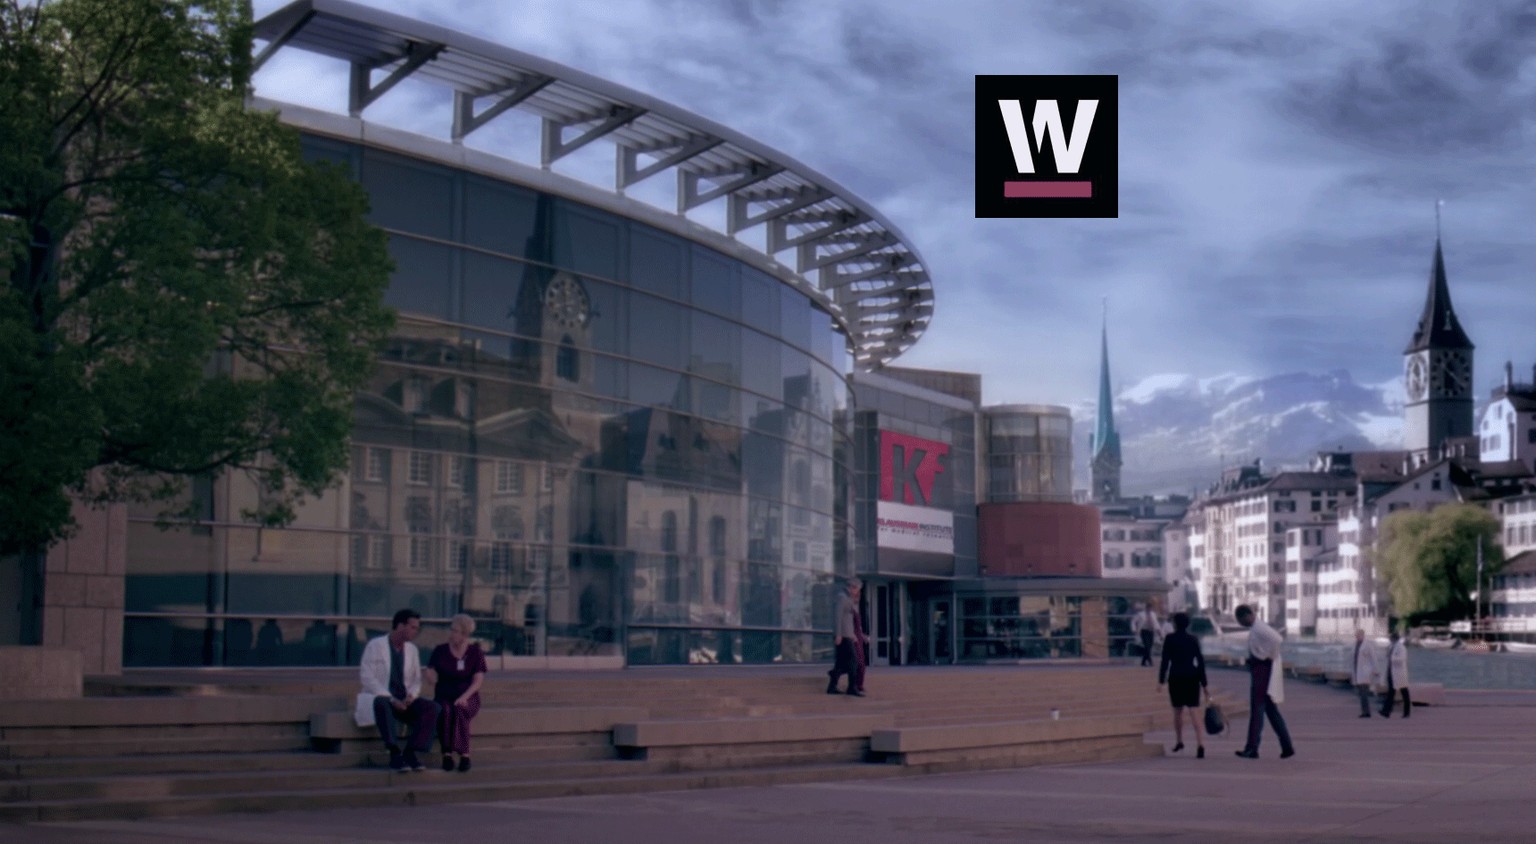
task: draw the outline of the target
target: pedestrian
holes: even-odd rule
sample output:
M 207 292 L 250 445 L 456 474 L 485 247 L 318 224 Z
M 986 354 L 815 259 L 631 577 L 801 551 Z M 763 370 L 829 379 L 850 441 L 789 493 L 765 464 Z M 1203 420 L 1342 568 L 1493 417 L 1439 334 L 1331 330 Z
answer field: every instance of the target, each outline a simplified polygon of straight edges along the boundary
M 363 691 L 358 695 L 354 716 L 359 727 L 376 726 L 390 757 L 389 768 L 396 772 L 425 770 L 417 753 L 429 753 L 439 714 L 439 704 L 419 697 L 422 677 L 419 649 L 412 643 L 420 629 L 420 613 L 406 607 L 394 614 L 390 634 L 372 639 L 365 647 L 360 666 L 360 682 Z M 397 723 L 411 724 L 408 743 L 403 752 L 399 745 Z
M 427 670 L 434 687 L 434 699 L 441 708 L 440 726 L 442 749 L 442 767 L 444 771 L 468 772 L 472 766 L 469 746 L 471 721 L 479 712 L 481 705 L 480 689 L 489 669 L 482 648 L 470 639 L 476 627 L 474 619 L 467 615 L 460 614 L 453 617 L 450 624 L 448 641 L 437 646 L 430 657 Z M 456 767 L 453 757 L 455 753 L 459 755 Z
M 1197 744 L 1196 758 L 1205 758 L 1200 719 L 1196 710 L 1201 704 L 1203 690 L 1208 696 L 1208 689 L 1204 658 L 1198 638 L 1188 633 L 1190 619 L 1186 613 L 1180 612 L 1172 615 L 1173 631 L 1164 638 L 1159 674 L 1159 689 L 1166 681 L 1173 713 L 1176 743 L 1172 750 L 1175 754 L 1183 749 L 1183 712 L 1188 709 Z
M 1139 635 L 1142 659 L 1140 665 L 1149 666 L 1153 665 L 1151 657 L 1154 642 L 1160 630 L 1160 624 L 1150 603 L 1145 605 L 1137 612 L 1132 621 L 1132 630 Z
M 848 675 L 847 695 L 864 697 L 862 686 L 865 656 L 862 652 L 864 637 L 859 609 L 861 582 L 855 578 L 846 582 L 843 593 L 839 595 L 834 612 L 834 634 L 835 656 L 834 666 L 829 672 L 828 694 L 838 694 L 838 680 L 844 674 Z
M 1361 710 L 1359 718 L 1371 718 L 1370 703 L 1373 685 L 1377 682 L 1379 674 L 1377 649 L 1373 643 L 1366 642 L 1364 629 L 1356 628 L 1355 633 L 1355 645 L 1351 681 L 1357 692 Z
M 1247 605 L 1239 605 L 1235 613 L 1238 623 L 1249 630 L 1247 663 L 1250 671 L 1250 708 L 1248 732 L 1245 747 L 1235 753 L 1238 757 L 1257 759 L 1264 721 L 1266 716 L 1280 743 L 1282 759 L 1294 756 L 1295 752 L 1288 730 L 1277 704 L 1283 701 L 1283 669 L 1281 657 L 1282 638 L 1272 627 L 1257 619 L 1254 610 Z
M 1409 674 L 1407 662 L 1407 650 L 1397 631 L 1393 630 L 1390 634 L 1390 642 L 1385 679 L 1386 691 L 1380 712 L 1380 716 L 1390 718 L 1395 702 L 1396 690 L 1400 689 L 1403 703 L 1403 718 L 1409 718 L 1412 706 L 1409 690 Z

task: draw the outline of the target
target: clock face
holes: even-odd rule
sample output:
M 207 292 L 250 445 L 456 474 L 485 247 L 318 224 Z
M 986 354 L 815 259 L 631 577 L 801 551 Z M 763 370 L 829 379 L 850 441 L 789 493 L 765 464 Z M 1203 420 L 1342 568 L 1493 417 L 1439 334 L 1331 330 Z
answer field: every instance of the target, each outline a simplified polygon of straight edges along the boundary
M 1450 351 L 1438 354 L 1432 362 L 1430 377 L 1430 385 L 1433 390 L 1441 395 L 1455 397 L 1465 397 L 1470 395 L 1471 379 L 1471 358 L 1465 351 Z
M 1427 390 L 1427 373 L 1423 355 L 1414 355 L 1408 359 L 1406 366 L 1405 383 L 1407 394 L 1410 401 L 1418 401 L 1423 399 Z
M 562 273 L 555 276 L 547 287 L 545 297 L 545 306 L 548 316 L 564 326 L 577 327 L 584 325 L 590 317 L 590 298 L 577 280 L 568 274 Z

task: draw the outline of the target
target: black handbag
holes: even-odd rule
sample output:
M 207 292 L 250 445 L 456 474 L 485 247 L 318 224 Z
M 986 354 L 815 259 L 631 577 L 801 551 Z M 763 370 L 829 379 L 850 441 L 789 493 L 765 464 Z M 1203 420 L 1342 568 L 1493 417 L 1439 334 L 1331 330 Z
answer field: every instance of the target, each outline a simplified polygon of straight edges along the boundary
M 1226 720 L 1219 705 L 1213 702 L 1207 704 L 1204 714 L 1205 731 L 1209 735 L 1217 735 L 1223 732 L 1226 726 Z

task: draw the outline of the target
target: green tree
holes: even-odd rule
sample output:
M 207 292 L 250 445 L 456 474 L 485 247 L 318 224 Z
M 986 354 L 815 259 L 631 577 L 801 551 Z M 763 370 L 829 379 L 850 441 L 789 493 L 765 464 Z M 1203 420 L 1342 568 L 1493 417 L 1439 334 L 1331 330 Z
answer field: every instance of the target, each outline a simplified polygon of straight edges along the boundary
M 1478 588 L 1478 547 L 1482 548 L 1484 590 L 1489 579 L 1504 567 L 1498 520 L 1484 508 L 1466 504 L 1448 504 L 1427 512 L 1406 510 L 1391 514 L 1384 520 L 1376 567 L 1386 584 L 1396 614 L 1413 622 L 1428 618 L 1446 620 L 1470 618 L 1476 615 L 1473 594 Z
M 252 42 L 249 4 L 235 0 L 0 0 L 0 276 L 10 281 L 0 291 L 0 449 L 0 553 L 37 553 L 69 532 L 71 501 L 172 500 L 191 476 L 243 469 L 258 480 L 266 503 L 253 517 L 280 524 L 300 498 L 323 491 L 347 463 L 352 401 L 394 319 L 381 300 L 391 269 L 383 233 L 366 222 L 366 194 L 340 170 L 304 162 L 296 133 L 270 114 L 248 110 Z

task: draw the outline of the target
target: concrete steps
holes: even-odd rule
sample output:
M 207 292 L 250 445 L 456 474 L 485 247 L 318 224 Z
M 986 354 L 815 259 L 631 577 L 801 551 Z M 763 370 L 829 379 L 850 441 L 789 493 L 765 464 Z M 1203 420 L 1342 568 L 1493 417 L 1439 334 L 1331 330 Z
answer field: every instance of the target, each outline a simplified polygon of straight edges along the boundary
M 584 795 L 794 784 L 811 782 L 890 778 L 908 773 L 900 767 L 859 764 L 823 764 L 779 767 L 697 771 L 646 776 L 590 776 L 522 782 L 455 782 L 445 773 L 437 781 L 425 774 L 405 775 L 399 783 L 375 784 L 365 789 L 347 788 L 299 791 L 286 789 L 226 795 L 148 799 L 100 799 L 39 801 L 23 804 L 0 804 L 0 822 L 50 822 L 99 819 L 136 819 L 222 813 L 422 805 L 462 802 L 480 802 Z
M 428 772 L 392 774 L 376 736 L 350 722 L 352 676 L 235 678 L 230 684 L 160 681 L 135 687 L 190 690 L 188 697 L 116 697 L 70 701 L 50 719 L 44 707 L 0 713 L 0 821 L 155 817 L 216 812 L 396 805 L 851 779 L 1050 763 L 1137 757 L 1161 751 L 1144 741 L 1142 725 L 1167 716 L 1167 703 L 1150 672 L 1123 665 L 1041 665 L 982 668 L 876 669 L 866 698 L 825 695 L 825 668 L 784 667 L 750 670 L 634 671 L 495 678 L 483 692 L 487 707 L 475 721 L 474 770 L 467 774 L 441 772 L 436 752 L 423 759 Z M 875 750 L 871 740 L 882 732 L 929 737 L 930 746 L 912 752 Z

